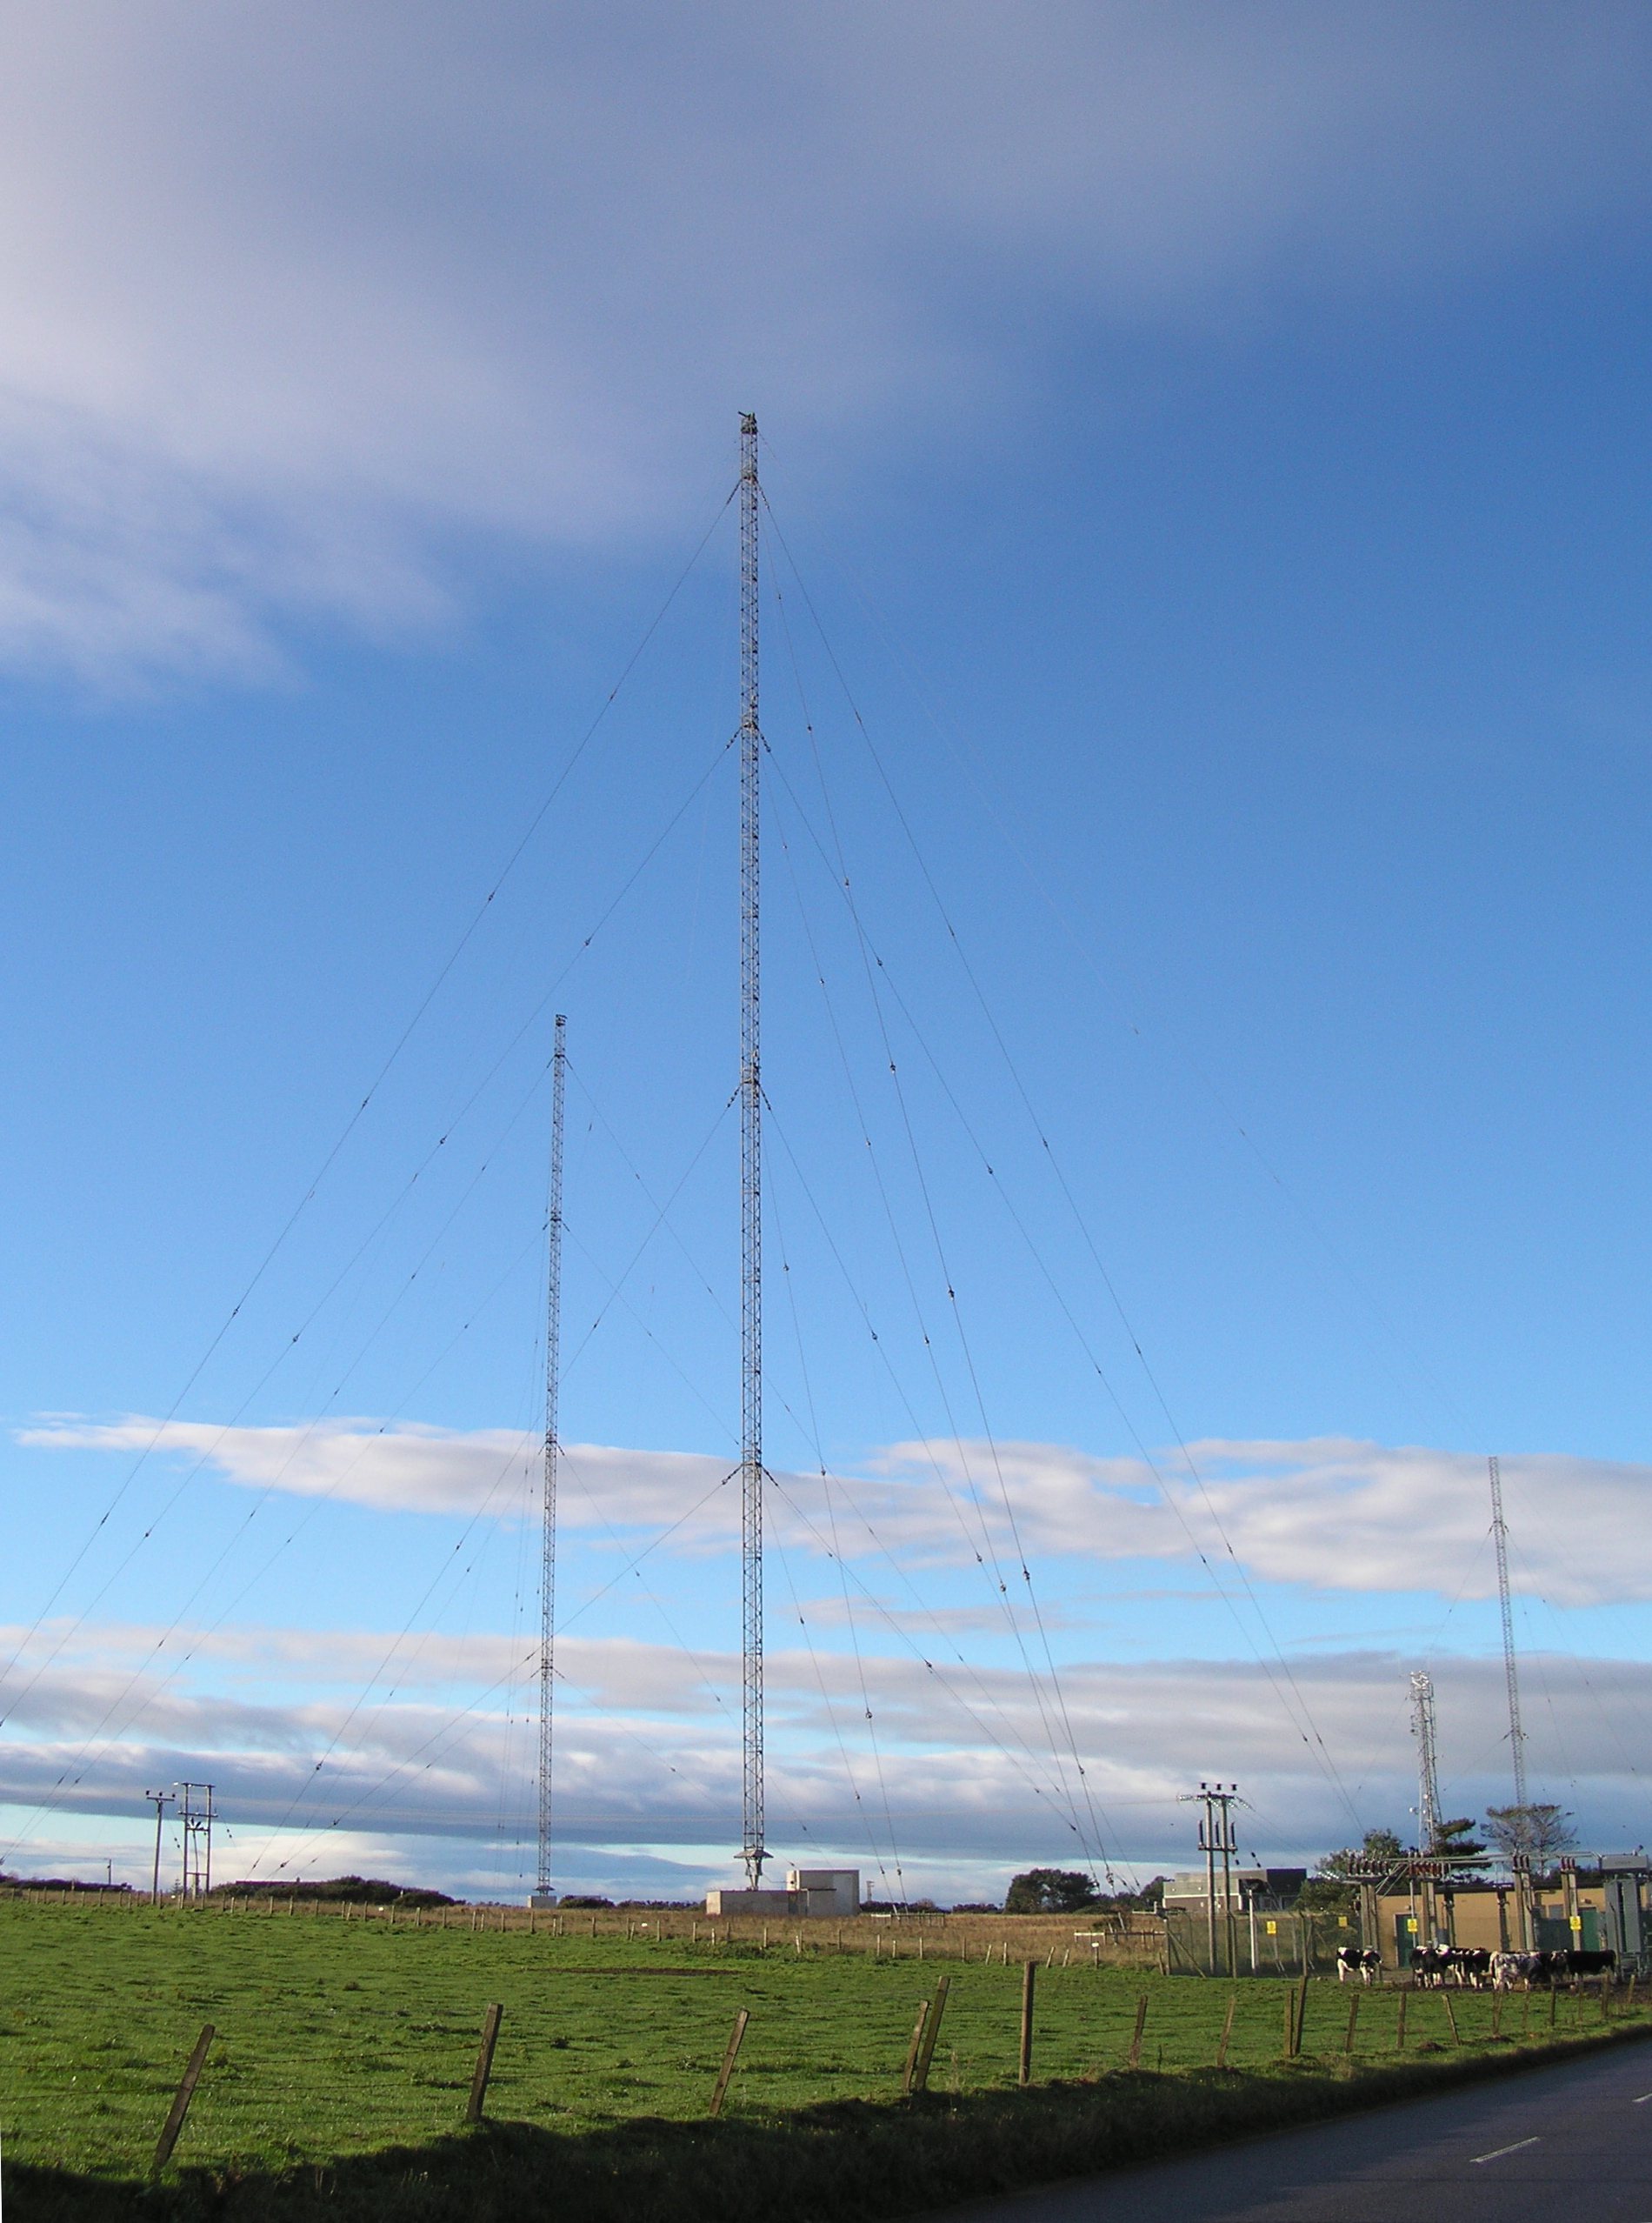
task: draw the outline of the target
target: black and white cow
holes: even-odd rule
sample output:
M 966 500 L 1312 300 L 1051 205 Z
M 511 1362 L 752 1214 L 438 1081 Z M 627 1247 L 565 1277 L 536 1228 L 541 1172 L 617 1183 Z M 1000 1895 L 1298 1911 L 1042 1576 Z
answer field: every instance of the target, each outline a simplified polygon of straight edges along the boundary
M 1425 1943 L 1413 1948 L 1409 1966 L 1414 1983 L 1429 1987 L 1439 1987 L 1444 1984 L 1452 1965 L 1451 1949 L 1444 1945 Z
M 1617 1966 L 1617 1954 L 1610 1949 L 1564 1948 L 1520 1953 L 1501 1953 L 1492 1956 L 1492 1980 L 1495 1988 L 1507 1989 L 1516 1984 L 1552 1986 L 1589 1977 L 1610 1977 Z
M 1609 1979 L 1617 1966 L 1617 1954 L 1611 1949 L 1590 1950 L 1572 1947 L 1553 1957 L 1563 1963 L 1566 1974 L 1574 1979 L 1593 1976 Z
M 1413 1951 L 1410 1965 L 1415 1982 L 1436 1988 L 1450 1982 L 1461 1987 L 1478 1988 L 1490 1977 L 1493 1956 L 1487 1949 L 1433 1944 L 1420 1946 Z
M 1535 1983 L 1547 1980 L 1549 1955 L 1536 1952 L 1499 1951 L 1491 1956 L 1490 1974 L 1494 1989 L 1500 1991 L 1509 1990 L 1523 1982 L 1528 1987 Z
M 1357 1975 L 1362 1983 L 1369 1985 L 1376 1978 L 1381 1967 L 1381 1955 L 1376 1949 L 1344 1946 L 1338 1948 L 1336 1957 L 1337 1976 L 1340 1983 Z

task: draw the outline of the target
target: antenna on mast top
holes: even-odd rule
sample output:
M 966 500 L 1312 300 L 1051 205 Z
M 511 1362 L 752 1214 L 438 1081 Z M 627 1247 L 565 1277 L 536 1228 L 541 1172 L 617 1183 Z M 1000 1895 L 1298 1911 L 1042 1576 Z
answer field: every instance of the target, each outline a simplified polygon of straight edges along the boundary
M 765 1859 L 763 1802 L 763 1539 L 761 1110 L 759 951 L 759 823 L 761 737 L 758 712 L 758 567 L 759 491 L 756 415 L 745 412 L 741 418 L 740 527 L 740 651 L 741 1061 L 740 1065 L 742 1297 L 743 1859 L 749 1890 L 758 1890 Z

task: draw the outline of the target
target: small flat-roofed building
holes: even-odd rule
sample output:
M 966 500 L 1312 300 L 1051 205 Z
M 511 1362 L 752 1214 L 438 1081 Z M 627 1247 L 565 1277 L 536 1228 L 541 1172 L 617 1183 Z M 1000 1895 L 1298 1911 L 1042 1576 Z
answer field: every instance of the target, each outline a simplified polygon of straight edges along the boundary
M 810 1916 L 848 1918 L 858 1914 L 862 1898 L 859 1870 L 789 1868 L 787 1874 L 788 1892 L 803 1894 L 808 1902 L 804 1910 Z
M 706 1913 L 712 1917 L 812 1918 L 853 1917 L 860 1912 L 860 1871 L 843 1869 L 788 1869 L 786 1889 L 715 1889 L 706 1893 Z

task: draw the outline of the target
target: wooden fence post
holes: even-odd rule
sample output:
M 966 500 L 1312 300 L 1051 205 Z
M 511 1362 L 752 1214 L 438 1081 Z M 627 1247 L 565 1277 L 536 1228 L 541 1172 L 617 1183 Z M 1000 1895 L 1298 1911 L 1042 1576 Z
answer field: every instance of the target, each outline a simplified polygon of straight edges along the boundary
M 1035 1986 L 1036 1961 L 1029 1958 L 1023 1964 L 1020 2034 L 1018 2081 L 1023 2086 L 1030 2082 Z
M 157 2176 L 171 2155 L 186 2116 L 194 2091 L 215 2033 L 213 2025 L 204 2025 L 185 2068 L 159 2138 L 151 2165 L 151 2176 Z
M 1309 1979 L 1306 1970 L 1301 1979 L 1296 1999 L 1292 2055 L 1300 2055 L 1302 2050 L 1306 2004 L 1308 1997 Z
M 1403 2051 L 1406 2040 L 1406 2013 L 1409 1986 L 1401 1988 L 1399 1994 L 1396 2039 L 1396 2051 Z
M 920 2002 L 903 2073 L 902 2096 L 909 2096 L 912 2089 L 916 2063 L 927 2024 L 931 2001 L 925 1999 Z
M 1224 2067 L 1236 2013 L 1238 1994 L 1236 1991 L 1229 1995 L 1216 2057 L 1216 2066 L 1219 2070 Z
M 912 2081 L 913 2089 L 921 2093 L 925 2091 L 949 1986 L 949 1978 L 944 1972 L 939 1977 L 915 2066 Z
M 1282 2058 L 1287 2059 L 1292 2057 L 1295 2032 L 1295 1985 L 1289 1985 L 1285 1988 L 1283 2004 L 1284 2008 Z
M 1460 2046 L 1462 2042 L 1452 2002 L 1449 1993 L 1442 1989 L 1441 1993 L 1454 2046 Z
M 1361 1990 L 1356 1987 L 1350 1999 L 1344 2046 L 1344 2054 L 1351 2056 L 1354 2051 L 1356 2022 L 1361 1997 Z
M 1137 2001 L 1133 2034 L 1127 2058 L 1127 2066 L 1133 2070 L 1139 2068 L 1143 2031 L 1149 2002 L 1147 1995 L 1141 1995 Z
M 716 2118 L 720 2113 L 749 2019 L 749 2011 L 742 2007 L 736 2015 L 714 2088 L 709 2110 L 709 2116 Z
M 502 2004 L 490 2005 L 486 2012 L 467 2108 L 466 2120 L 473 2125 L 482 2120 L 484 2097 L 489 2079 L 503 2012 Z

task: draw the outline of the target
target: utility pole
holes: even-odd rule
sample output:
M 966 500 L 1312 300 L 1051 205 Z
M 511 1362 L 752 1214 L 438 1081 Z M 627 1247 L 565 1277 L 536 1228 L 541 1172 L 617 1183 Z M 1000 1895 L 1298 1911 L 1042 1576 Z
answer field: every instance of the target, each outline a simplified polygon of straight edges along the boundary
M 1220 1846 L 1222 1861 L 1224 1926 L 1229 1975 L 1236 1975 L 1236 1944 L 1232 1892 L 1232 1861 L 1238 1849 L 1230 1810 L 1236 1798 L 1237 1786 L 1230 1783 L 1225 1789 L 1218 1782 L 1212 1797 L 1219 1813 Z
M 742 1394 L 743 1854 L 749 1889 L 758 1890 L 765 1859 L 763 1802 L 763 1540 L 761 1108 L 759 938 L 759 824 L 761 737 L 758 712 L 759 498 L 756 419 L 748 412 L 741 419 L 740 530 L 740 634 L 741 669 L 740 769 L 741 955 Z
M 210 1890 L 210 1851 L 214 1786 L 209 1783 L 183 1782 L 175 1786 L 181 1795 L 180 1815 L 183 1832 L 182 1892 L 185 1899 L 203 1897 Z
M 1528 1803 L 1523 1748 L 1523 1732 L 1520 1715 L 1508 1555 L 1507 1528 L 1504 1518 L 1499 1458 L 1494 1455 L 1488 1459 L 1493 1514 L 1493 1530 L 1499 1592 L 1515 1807 L 1523 1810 Z
M 166 1791 L 146 1791 L 143 1794 L 146 1799 L 154 1803 L 156 1807 L 156 1835 L 151 1898 L 152 1905 L 159 1906 L 159 1874 L 164 1807 L 168 1805 L 176 1803 L 175 1793 Z
M 1211 1975 L 1217 1973 L 1216 1860 L 1221 1856 L 1222 1870 L 1222 1903 L 1229 1973 L 1236 1973 L 1232 1897 L 1232 1858 L 1238 1849 L 1230 1810 L 1238 1802 L 1236 1785 L 1202 1782 L 1196 1793 L 1181 1794 L 1178 1803 L 1201 1803 L 1205 1810 L 1198 1834 L 1199 1848 L 1205 1853 L 1207 1873 L 1207 1924 L 1209 1966 Z
M 550 1839 L 552 1798 L 555 1599 L 557 1472 L 559 1454 L 558 1411 L 563 1133 L 565 1078 L 565 1016 L 556 1015 L 552 1067 L 552 1110 L 548 1229 L 548 1280 L 542 1538 L 539 1758 L 536 1873 L 531 1906 L 553 1906 L 557 1901 L 552 1888 Z

